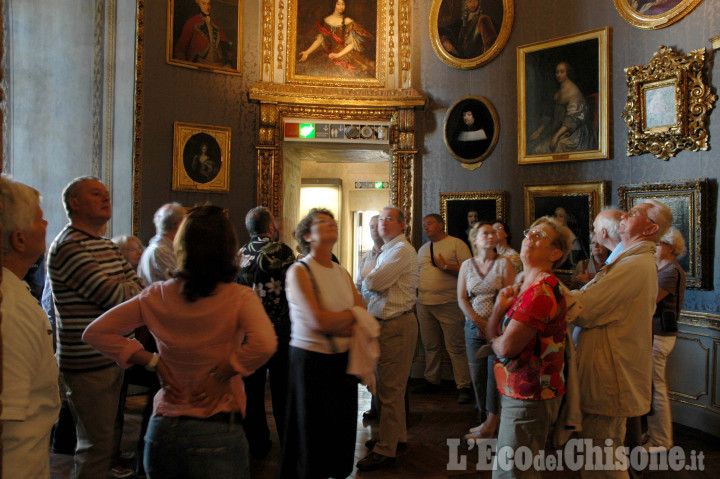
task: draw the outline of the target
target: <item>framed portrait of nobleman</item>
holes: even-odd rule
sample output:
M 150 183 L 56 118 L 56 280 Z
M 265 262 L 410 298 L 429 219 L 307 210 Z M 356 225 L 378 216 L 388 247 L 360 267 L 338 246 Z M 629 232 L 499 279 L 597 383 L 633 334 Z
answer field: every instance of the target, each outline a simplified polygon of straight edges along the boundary
M 242 0 L 168 0 L 166 61 L 172 65 L 220 73 L 238 75 L 242 74 Z
M 227 127 L 175 122 L 174 127 L 173 172 L 173 180 L 172 189 L 176 191 L 221 192 L 229 192 L 230 166 L 230 143 L 231 129 Z
M 514 0 L 433 0 L 429 20 L 429 31 L 433 48 L 440 60 L 451 67 L 461 69 L 475 69 L 492 61 L 506 47 L 514 21 Z

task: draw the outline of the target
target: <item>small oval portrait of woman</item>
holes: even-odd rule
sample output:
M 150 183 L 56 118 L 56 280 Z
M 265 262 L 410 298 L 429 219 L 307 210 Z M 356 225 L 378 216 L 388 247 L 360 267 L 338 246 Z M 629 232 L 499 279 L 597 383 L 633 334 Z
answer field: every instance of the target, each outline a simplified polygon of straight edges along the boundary
M 207 183 L 215 179 L 220 171 L 222 165 L 221 150 L 217 140 L 212 136 L 206 133 L 196 133 L 187 140 L 183 149 L 183 161 L 184 167 L 189 177 L 194 181 L 200 183 Z
M 446 146 L 452 155 L 460 162 L 469 164 L 483 161 L 492 151 L 497 143 L 499 128 L 499 123 L 496 110 L 486 98 L 479 96 L 468 96 L 460 99 L 450 107 L 446 116 L 444 127 L 444 137 Z

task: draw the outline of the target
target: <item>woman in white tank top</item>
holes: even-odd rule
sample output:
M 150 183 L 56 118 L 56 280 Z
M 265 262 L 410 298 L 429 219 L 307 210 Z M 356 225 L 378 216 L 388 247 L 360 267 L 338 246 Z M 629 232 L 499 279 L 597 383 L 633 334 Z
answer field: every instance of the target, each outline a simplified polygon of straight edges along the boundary
M 332 262 L 332 249 L 338 238 L 337 225 L 330 210 L 312 209 L 296 228 L 296 239 L 311 252 L 288 270 L 286 281 L 287 297 L 290 309 L 291 328 L 288 409 L 280 472 L 280 478 L 293 478 L 348 477 L 353 471 L 357 417 L 357 378 L 346 373 L 349 343 L 355 320 L 350 308 L 364 305 L 348 273 L 341 265 Z

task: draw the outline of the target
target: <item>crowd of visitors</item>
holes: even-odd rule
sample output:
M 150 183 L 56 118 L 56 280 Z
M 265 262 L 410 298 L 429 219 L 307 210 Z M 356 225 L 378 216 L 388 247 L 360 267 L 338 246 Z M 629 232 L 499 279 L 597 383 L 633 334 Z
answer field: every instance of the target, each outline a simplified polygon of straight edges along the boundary
M 239 248 L 235 229 L 222 208 L 208 204 L 186 209 L 176 202 L 161 206 L 154 215 L 156 233 L 146 250 L 134 236 L 104 237 L 112 212 L 108 190 L 97 177 L 77 177 L 63 189 L 62 199 L 69 222 L 46 249 L 46 228 L 39 191 L 3 175 L 0 184 L 3 271 L 2 282 L 3 387 L 2 392 L 2 478 L 48 478 L 52 426 L 58 437 L 61 399 L 68 405 L 77 440 L 63 449 L 74 456 L 73 478 L 131 477 L 249 477 L 249 459 L 262 460 L 273 446 L 265 412 L 265 393 L 268 380 L 280 449 L 279 478 L 348 477 L 354 469 L 368 471 L 391 466 L 407 445 L 407 388 L 419 336 L 426 367 L 420 390 L 430 394 L 439 388 L 443 350 L 449 355 L 459 403 L 475 403 L 479 423 L 464 436 L 470 447 L 497 438 L 497 450 L 527 447 L 534 455 L 544 448 L 553 427 L 567 429 L 571 421 L 560 409 L 577 409 L 574 430 L 591 445 L 616 448 L 640 443 L 650 455 L 673 447 L 672 426 L 665 375 L 668 356 L 674 347 L 685 290 L 685 273 L 677 261 L 685 252 L 685 240 L 672 224 L 671 209 L 651 198 L 624 212 L 609 207 L 594 218 L 590 258 L 578 263 L 568 289 L 555 273 L 577 246 L 577 236 L 557 215 L 538 218 L 525 232 L 519 253 L 511 248 L 509 226 L 500 219 L 475 217 L 466 239 L 448 236 L 442 215 L 428 214 L 422 219 L 427 242 L 416 252 L 407 238 L 404 211 L 389 205 L 370 221 L 373 246 L 359 262 L 355 281 L 333 254 L 339 228 L 332 212 L 321 207 L 310 210 L 293 231 L 303 258 L 281 241 L 280 225 L 267 207 L 252 208 L 244 219 L 250 242 Z M 119 449 L 127 384 L 144 385 L 149 396 L 134 470 L 119 466 L 119 458 L 135 456 Z M 354 463 L 359 382 L 374 394 L 373 407 L 364 416 L 379 420 L 365 457 Z M 581 469 L 582 477 L 628 477 L 628 466 L 617 452 L 600 456 L 602 470 Z M 495 468 L 492 477 L 540 477 L 540 471 Z M 640 436 L 640 418 L 650 412 L 647 434 Z M 34 295 L 24 280 L 43 285 Z

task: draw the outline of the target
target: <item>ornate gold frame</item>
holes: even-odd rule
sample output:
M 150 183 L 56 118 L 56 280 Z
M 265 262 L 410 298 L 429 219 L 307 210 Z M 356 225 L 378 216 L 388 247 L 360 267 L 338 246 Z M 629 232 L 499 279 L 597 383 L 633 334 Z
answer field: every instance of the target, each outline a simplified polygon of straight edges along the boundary
M 243 28 L 243 0 L 235 0 L 238 2 L 237 11 L 237 38 L 234 38 L 237 51 L 237 69 L 205 65 L 195 62 L 179 60 L 173 57 L 173 44 L 174 12 L 175 0 L 168 0 L 167 5 L 167 21 L 166 44 L 166 62 L 171 65 L 218 73 L 237 75 L 242 75 L 242 50 Z
M 629 210 L 637 203 L 647 199 L 655 199 L 668 205 L 673 212 L 673 225 L 683 233 L 687 248 L 686 287 L 693 289 L 712 289 L 712 258 L 703 258 L 703 255 L 708 255 L 710 251 L 711 214 L 708 208 L 709 179 L 705 178 L 697 179 L 680 180 L 667 183 L 660 182 L 619 185 L 618 192 L 621 209 Z
M 657 157 L 667 160 L 683 149 L 694 151 L 707 150 L 709 133 L 707 119 L 717 97 L 705 82 L 706 54 L 704 47 L 683 55 L 671 47 L 666 47 L 661 45 L 648 64 L 643 66 L 632 66 L 625 69 L 628 90 L 626 104 L 622 115 L 629 130 L 627 152 L 628 156 L 651 153 Z M 646 95 L 652 89 L 674 86 L 675 123 L 659 127 L 647 128 Z
M 467 169 L 473 170 L 480 167 L 485 159 L 492 153 L 498 141 L 500 125 L 498 115 L 496 110 L 490 101 L 486 98 L 481 96 L 469 95 L 459 99 L 449 107 L 443 126 L 443 139 L 446 146 L 451 155 Z M 448 138 L 448 121 L 455 116 L 455 109 L 463 102 L 468 100 L 473 100 L 482 104 L 487 110 L 491 117 L 493 124 L 493 133 L 490 144 L 484 152 L 476 158 L 470 159 L 463 158 L 454 151 Z
M 173 178 L 172 187 L 173 191 L 222 192 L 228 192 L 230 181 L 230 145 L 231 131 L 230 127 L 195 124 L 180 122 L 174 122 L 173 164 Z M 190 176 L 184 163 L 184 148 L 193 136 L 200 133 L 204 133 L 215 139 L 219 145 L 221 157 L 221 166 L 215 177 L 207 183 L 202 183 L 195 180 Z
M 609 106 L 610 102 L 609 91 L 609 75 L 610 67 L 608 43 L 609 27 L 599 29 L 518 47 L 517 52 L 518 90 L 518 164 L 525 164 L 604 159 L 608 158 L 609 146 Z M 597 149 L 559 153 L 528 154 L 527 122 L 528 118 L 527 103 L 526 65 L 528 56 L 559 47 L 565 47 L 570 50 L 573 44 L 576 44 L 595 39 L 598 43 L 597 58 L 598 86 L 597 111 L 598 115 L 597 136 Z M 563 60 L 572 62 L 574 58 L 568 58 L 566 51 Z
M 630 6 L 628 0 L 614 0 L 615 7 L 622 17 L 629 23 L 637 28 L 646 29 L 658 29 L 666 27 L 680 20 L 694 9 L 703 0 L 683 0 L 676 6 L 663 14 L 655 15 L 646 15 L 638 13 L 634 8 Z
M 524 207 L 525 227 L 528 228 L 536 220 L 536 200 L 541 198 L 556 197 L 564 198 L 571 197 L 581 197 L 587 199 L 587 215 L 588 221 L 586 233 L 589 239 L 593 229 L 592 225 L 595 217 L 607 203 L 608 195 L 608 183 L 604 181 L 580 181 L 582 182 L 551 184 L 524 184 Z M 561 274 L 563 279 L 569 279 L 574 270 L 559 269 L 555 271 Z
M 353 78 L 331 77 L 320 77 L 296 74 L 297 47 L 298 3 L 302 1 L 313 1 L 311 0 L 288 0 L 287 9 L 287 59 L 286 82 L 291 83 L 324 86 L 347 86 L 370 87 L 380 87 L 385 86 L 386 51 L 387 39 L 386 30 L 387 2 L 383 0 L 377 0 L 376 61 L 375 78 Z
M 497 191 L 489 191 L 440 193 L 440 213 L 445 223 L 445 231 L 454 236 L 459 237 L 451 232 L 452 228 L 448 228 L 455 218 L 451 218 L 448 203 L 457 201 L 468 202 L 468 207 L 473 207 L 471 202 L 484 201 L 495 201 L 495 211 L 492 218 L 481 218 L 481 220 L 487 220 L 491 221 L 497 219 L 506 220 L 506 200 L 507 192 L 500 190 Z
M 141 138 L 143 111 L 143 103 L 142 99 L 143 93 L 144 59 L 144 34 L 145 0 L 136 0 L 136 34 L 135 57 L 134 113 L 133 136 L 132 181 L 132 222 L 131 229 L 134 236 L 139 236 L 140 220 L 141 188 L 140 190 L 141 168 L 141 152 L 142 142 Z
M 501 27 L 499 32 L 497 38 L 490 49 L 477 57 L 469 59 L 460 59 L 451 54 L 446 51 L 441 42 L 438 27 L 438 18 L 441 5 L 444 0 L 433 0 L 429 17 L 429 31 L 432 45 L 435 52 L 442 62 L 454 68 L 466 70 L 475 69 L 492 61 L 503 50 L 507 43 L 512 30 L 514 19 L 514 0 L 495 0 L 503 3 L 503 15 Z
M 348 120 L 360 122 L 364 120 L 390 122 L 389 142 L 390 156 L 390 199 L 392 204 L 403 210 L 408 228 L 405 235 L 412 241 L 415 185 L 415 170 L 418 151 L 415 145 L 415 109 L 424 108 L 426 99 L 413 89 L 396 90 L 349 88 L 319 88 L 314 86 L 296 85 L 291 86 L 258 81 L 250 90 L 248 94 L 251 101 L 260 103 L 259 129 L 257 147 L 257 204 L 266 205 L 276 215 L 283 215 L 283 123 L 285 118 Z

